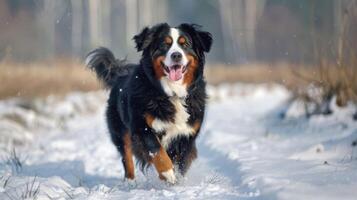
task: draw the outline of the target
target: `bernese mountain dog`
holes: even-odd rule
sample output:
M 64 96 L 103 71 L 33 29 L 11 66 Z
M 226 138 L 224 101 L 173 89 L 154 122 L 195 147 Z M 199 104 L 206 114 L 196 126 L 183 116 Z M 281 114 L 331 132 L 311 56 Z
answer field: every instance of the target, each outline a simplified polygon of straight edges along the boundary
M 142 52 L 142 56 L 139 64 L 127 64 L 123 61 L 115 59 L 111 51 L 102 47 L 94 50 L 87 55 L 86 60 L 87 66 L 96 72 L 97 77 L 102 80 L 110 91 L 110 95 L 107 104 L 107 110 L 106 114 L 108 127 L 112 141 L 122 157 L 122 161 L 125 171 L 125 178 L 134 180 L 134 169 L 133 154 L 143 170 L 148 166 L 153 165 L 158 173 L 160 179 L 172 183 L 176 182 L 175 170 L 184 175 L 197 155 L 197 151 L 195 141 L 199 133 L 204 116 L 207 95 L 206 95 L 204 75 L 205 53 L 210 51 L 213 36 L 208 32 L 202 31 L 200 26 L 193 24 L 182 24 L 176 27 L 170 27 L 166 22 L 155 26 L 145 28 L 133 38 L 138 52 Z

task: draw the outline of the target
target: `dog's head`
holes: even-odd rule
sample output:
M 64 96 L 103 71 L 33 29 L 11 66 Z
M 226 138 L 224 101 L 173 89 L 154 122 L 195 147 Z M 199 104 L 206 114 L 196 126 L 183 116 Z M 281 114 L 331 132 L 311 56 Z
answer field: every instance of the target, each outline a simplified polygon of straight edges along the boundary
M 209 52 L 212 42 L 211 33 L 200 30 L 200 26 L 191 24 L 182 24 L 177 27 L 171 27 L 167 24 L 163 23 L 150 28 L 145 28 L 137 35 L 133 37 L 136 43 L 136 47 L 138 51 L 143 51 L 143 56 L 150 59 L 151 61 L 155 77 L 158 81 L 166 77 L 171 82 L 189 85 L 196 77 L 198 73 L 202 73 L 204 61 L 204 52 Z

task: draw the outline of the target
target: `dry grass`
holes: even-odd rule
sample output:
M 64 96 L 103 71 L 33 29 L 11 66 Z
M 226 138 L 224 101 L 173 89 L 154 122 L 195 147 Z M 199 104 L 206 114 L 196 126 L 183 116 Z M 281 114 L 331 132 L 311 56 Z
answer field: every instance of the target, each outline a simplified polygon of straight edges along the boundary
M 18 96 L 28 98 L 37 97 L 41 97 L 53 94 L 58 95 L 63 95 L 73 91 L 86 91 L 97 90 L 102 88 L 94 73 L 86 69 L 84 65 L 78 62 L 62 61 L 58 62 L 47 62 L 22 64 L 11 62 L 4 62 L 0 63 L 0 99 Z M 205 72 L 208 83 L 215 85 L 224 82 L 232 83 L 236 82 L 259 83 L 279 83 L 284 85 L 293 90 L 297 91 L 312 83 L 329 86 L 321 83 L 339 83 L 341 78 L 335 74 L 345 74 L 352 75 L 357 73 L 341 71 L 340 68 L 330 67 L 321 71 L 321 67 L 302 66 L 285 63 L 278 63 L 269 65 L 262 63 L 249 64 L 236 66 L 230 65 L 210 65 L 206 67 Z M 328 80 L 325 80 L 322 75 L 324 71 L 329 73 Z
M 88 91 L 101 89 L 101 85 L 95 77 L 95 74 L 85 68 L 83 64 L 77 62 L 63 61 L 55 62 L 28 63 L 28 64 L 9 62 L 4 62 L 0 63 L 0 99 L 18 96 L 28 98 L 37 97 L 41 97 L 53 94 L 58 95 L 63 95 L 72 91 Z M 282 63 L 271 65 L 261 64 L 250 64 L 238 66 L 216 65 L 211 65 L 206 67 L 205 71 L 207 79 L 210 84 L 218 84 L 224 82 L 240 82 L 259 83 L 270 82 L 280 83 L 294 88 L 305 83 L 301 79 L 296 77 L 295 70 L 302 74 L 310 74 L 317 73 L 317 69 Z
M 60 61 L 62 62 L 34 63 L 25 64 L 10 62 L 4 62 L 0 63 L 0 99 L 18 96 L 28 98 L 37 97 L 41 97 L 53 94 L 58 95 L 63 95 L 72 91 L 87 91 L 96 90 L 101 88 L 100 83 L 95 79 L 95 74 L 85 68 L 83 64 L 67 61 Z M 206 67 L 205 71 L 207 79 L 210 84 L 218 84 L 224 82 L 248 82 L 252 83 L 273 82 L 281 83 L 289 86 L 300 84 L 302 81 L 294 75 L 293 71 L 296 70 L 303 74 L 310 74 L 313 69 L 284 63 L 280 63 L 273 66 L 265 64 L 250 64 L 239 66 L 216 65 Z
M 96 90 L 100 88 L 100 86 L 94 75 L 81 64 L 74 62 L 66 61 L 62 62 L 34 63 L 30 63 L 26 64 L 22 63 L 4 62 L 0 63 L 0 99 L 3 99 L 16 96 L 28 98 L 45 96 L 53 94 L 59 95 L 63 95 L 71 91 L 85 91 Z
M 310 66 L 304 66 L 296 65 L 285 63 L 278 63 L 269 65 L 264 63 L 256 63 L 254 64 L 249 64 L 237 66 L 228 65 L 213 65 L 206 68 L 205 71 L 208 82 L 212 84 L 218 84 L 224 82 L 232 83 L 237 82 L 260 83 L 279 83 L 285 85 L 290 88 L 294 88 L 307 83 L 302 80 L 296 76 L 296 72 L 297 73 L 305 75 L 318 73 L 317 69 Z
M 316 86 L 320 88 L 322 93 L 322 98 L 326 101 L 330 101 L 334 95 L 336 97 L 336 101 L 337 105 L 342 106 L 346 106 L 348 102 L 357 102 L 357 61 L 352 61 L 348 64 L 342 61 L 337 61 L 335 64 L 321 60 L 317 67 L 318 73 L 314 76 L 306 74 L 307 75 L 298 75 L 307 82 L 312 83 Z M 355 59 L 355 57 L 352 58 Z

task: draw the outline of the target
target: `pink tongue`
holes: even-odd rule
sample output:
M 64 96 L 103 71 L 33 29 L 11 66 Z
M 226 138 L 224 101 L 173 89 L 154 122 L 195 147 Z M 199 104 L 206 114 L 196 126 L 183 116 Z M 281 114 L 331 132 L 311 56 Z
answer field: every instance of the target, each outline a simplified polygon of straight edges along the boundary
M 175 81 L 180 80 L 182 77 L 182 68 L 177 68 L 179 69 L 174 70 L 176 69 L 170 69 L 169 72 L 169 78 L 170 80 Z

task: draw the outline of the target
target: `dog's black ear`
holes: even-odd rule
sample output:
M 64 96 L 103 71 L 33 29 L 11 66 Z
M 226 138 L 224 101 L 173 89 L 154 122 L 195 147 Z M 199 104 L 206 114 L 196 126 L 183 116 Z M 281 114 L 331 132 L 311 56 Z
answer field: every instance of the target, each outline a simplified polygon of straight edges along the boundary
M 150 28 L 148 27 L 144 28 L 139 34 L 134 36 L 133 38 L 136 44 L 136 47 L 138 51 L 142 51 L 149 47 L 151 43 L 155 38 L 159 32 L 166 28 L 169 29 L 169 25 L 166 23 L 160 23 L 162 24 L 158 24 Z
M 204 52 L 209 52 L 213 42 L 212 35 L 208 32 L 200 30 L 201 26 L 194 24 L 188 24 L 184 23 L 179 26 L 179 30 L 180 29 L 184 31 L 190 35 L 194 41 L 195 42 L 199 45 Z
M 149 46 L 150 42 L 148 37 L 149 35 L 150 29 L 147 27 L 146 27 L 141 31 L 142 32 L 138 34 L 133 37 L 134 40 L 136 44 L 137 51 L 142 51 L 144 49 Z

